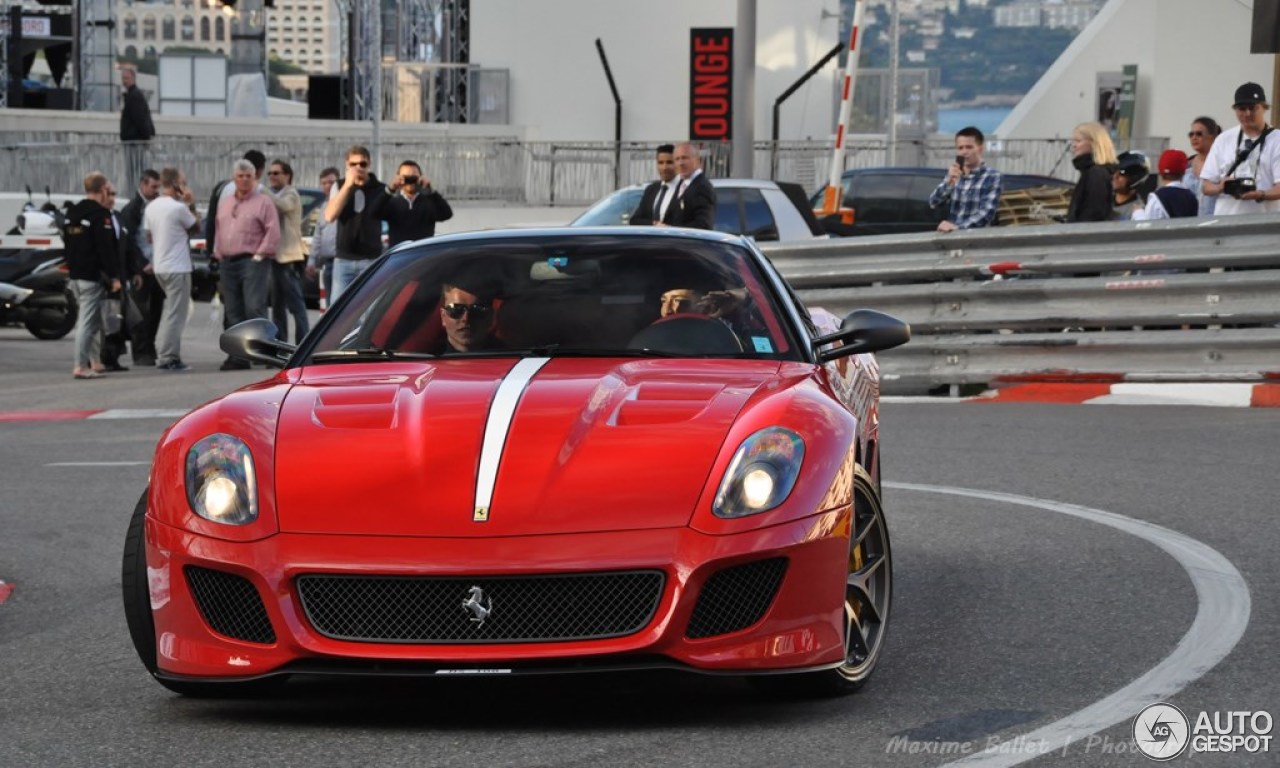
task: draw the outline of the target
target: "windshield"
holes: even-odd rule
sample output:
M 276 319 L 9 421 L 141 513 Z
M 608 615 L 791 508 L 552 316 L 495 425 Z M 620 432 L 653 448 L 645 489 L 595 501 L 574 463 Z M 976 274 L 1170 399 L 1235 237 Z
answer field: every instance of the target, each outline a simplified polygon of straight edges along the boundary
M 570 226 L 611 226 L 628 224 L 631 215 L 637 207 L 643 194 L 643 189 L 639 187 L 629 187 L 617 191 L 607 196 L 598 202 L 572 222 Z
M 626 237 L 581 235 L 472 240 L 420 246 L 388 254 L 328 316 L 305 358 L 309 363 L 447 355 L 514 355 L 649 356 L 799 359 L 794 328 L 778 310 L 778 300 L 747 251 L 739 245 L 668 236 Z

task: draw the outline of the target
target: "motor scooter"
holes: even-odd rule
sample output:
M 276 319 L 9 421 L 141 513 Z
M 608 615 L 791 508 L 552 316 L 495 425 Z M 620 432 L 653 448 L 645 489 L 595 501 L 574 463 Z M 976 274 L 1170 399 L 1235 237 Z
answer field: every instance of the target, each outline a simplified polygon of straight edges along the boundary
M 59 240 L 55 247 L 26 247 L 0 250 L 0 324 L 21 324 L 38 339 L 51 340 L 63 338 L 74 329 L 78 315 L 78 306 L 69 282 L 69 269 Z M 29 201 L 18 218 L 18 225 L 10 234 L 26 236 L 49 236 L 51 246 L 55 246 L 55 238 L 61 233 L 64 214 L 50 199 L 38 209 L 31 199 L 31 189 L 27 187 Z

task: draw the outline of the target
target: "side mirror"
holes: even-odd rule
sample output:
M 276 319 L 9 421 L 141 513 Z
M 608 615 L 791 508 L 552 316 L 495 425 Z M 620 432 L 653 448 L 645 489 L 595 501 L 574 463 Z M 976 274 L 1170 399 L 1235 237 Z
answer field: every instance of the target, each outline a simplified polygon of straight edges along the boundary
M 779 241 L 780 237 L 777 228 L 771 225 L 765 225 L 752 232 L 750 236 L 758 242 Z
M 219 338 L 219 345 L 222 351 L 233 357 L 261 363 L 277 368 L 283 368 L 298 347 L 276 339 L 277 328 L 272 322 L 264 318 L 254 318 L 240 323 L 224 331 Z
M 859 309 L 851 312 L 843 319 L 840 331 L 815 339 L 812 345 L 819 362 L 826 363 L 849 355 L 876 352 L 893 348 L 908 342 L 912 333 L 908 324 L 888 314 L 868 309 Z M 840 346 L 824 350 L 820 348 L 839 341 Z

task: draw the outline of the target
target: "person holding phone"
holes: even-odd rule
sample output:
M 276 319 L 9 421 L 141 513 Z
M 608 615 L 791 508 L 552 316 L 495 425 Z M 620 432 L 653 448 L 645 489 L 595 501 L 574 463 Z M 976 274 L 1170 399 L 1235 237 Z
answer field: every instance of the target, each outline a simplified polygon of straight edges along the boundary
M 450 205 L 440 193 L 433 189 L 430 181 L 416 162 L 410 160 L 401 163 L 396 176 L 387 187 L 391 195 L 382 211 L 382 217 L 388 224 L 389 247 L 403 242 L 433 237 L 436 223 L 449 220 L 453 214 Z
M 349 285 L 382 253 L 381 228 L 384 206 L 391 197 L 387 193 L 388 187 L 379 181 L 371 169 L 371 154 L 365 146 L 354 145 L 346 152 L 346 168 L 344 180 L 337 193 L 329 198 L 324 211 L 325 221 L 337 223 L 331 302 L 337 301 Z
M 939 208 L 944 204 L 948 204 L 948 214 L 937 228 L 938 232 L 945 233 L 960 229 L 982 228 L 995 224 L 1002 188 L 1001 174 L 983 163 L 984 135 L 977 127 L 968 126 L 955 133 L 956 157 L 945 178 L 929 196 L 930 208 Z
M 163 307 L 156 336 L 157 359 L 155 365 L 157 369 L 167 372 L 184 372 L 191 368 L 181 359 L 181 341 L 187 318 L 191 296 L 192 264 L 189 242 L 190 236 L 200 230 L 200 218 L 197 213 L 193 193 L 187 188 L 184 174 L 176 168 L 166 167 L 160 173 L 160 194 L 145 207 L 143 221 L 144 229 L 152 247 L 152 264 L 154 275 L 163 293 Z

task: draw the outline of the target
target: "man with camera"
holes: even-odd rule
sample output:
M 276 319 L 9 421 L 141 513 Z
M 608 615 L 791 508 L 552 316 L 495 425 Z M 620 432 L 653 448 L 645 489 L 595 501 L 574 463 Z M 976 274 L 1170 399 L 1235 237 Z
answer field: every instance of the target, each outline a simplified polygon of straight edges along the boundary
M 934 189 L 929 198 L 929 206 L 934 209 L 948 203 L 948 215 L 938 224 L 937 231 L 943 233 L 964 229 L 987 227 L 995 224 L 1002 188 L 1002 174 L 985 165 L 982 159 L 985 137 L 978 128 L 969 125 L 955 134 L 956 159 L 948 170 L 946 178 Z
M 391 195 L 382 210 L 382 217 L 388 224 L 388 246 L 392 247 L 402 242 L 428 238 L 434 236 L 436 223 L 450 219 L 453 214 L 451 207 L 442 195 L 432 188 L 430 180 L 423 175 L 420 167 L 415 161 L 405 161 L 400 165 L 396 176 L 387 187 Z
M 1280 138 L 1266 122 L 1265 113 L 1269 108 L 1262 85 L 1246 83 L 1236 90 L 1233 107 L 1240 126 L 1222 132 L 1215 141 L 1202 168 L 1203 194 L 1217 197 L 1215 215 L 1235 215 L 1270 212 L 1280 212 L 1280 147 Z

